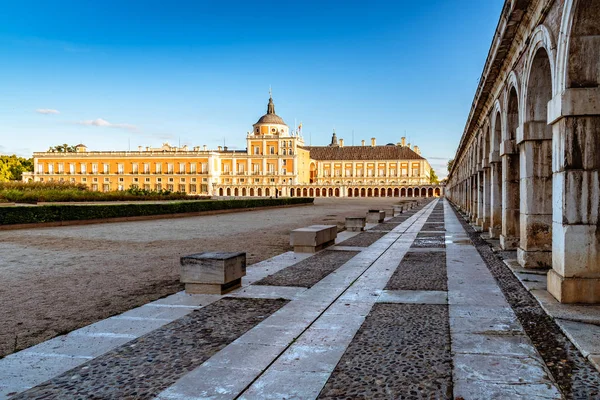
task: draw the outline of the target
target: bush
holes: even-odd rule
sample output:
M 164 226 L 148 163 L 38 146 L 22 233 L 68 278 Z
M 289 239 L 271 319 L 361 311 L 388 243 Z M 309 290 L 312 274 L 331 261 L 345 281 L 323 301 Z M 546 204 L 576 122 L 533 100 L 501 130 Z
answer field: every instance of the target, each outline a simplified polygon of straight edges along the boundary
M 143 203 L 108 205 L 52 205 L 32 207 L 6 207 L 0 208 L 0 225 L 86 220 L 129 217 L 187 213 L 232 209 L 263 207 L 285 205 L 312 203 L 315 199 L 309 198 L 290 198 L 268 199 L 260 198 L 258 199 L 211 200 L 151 204 Z

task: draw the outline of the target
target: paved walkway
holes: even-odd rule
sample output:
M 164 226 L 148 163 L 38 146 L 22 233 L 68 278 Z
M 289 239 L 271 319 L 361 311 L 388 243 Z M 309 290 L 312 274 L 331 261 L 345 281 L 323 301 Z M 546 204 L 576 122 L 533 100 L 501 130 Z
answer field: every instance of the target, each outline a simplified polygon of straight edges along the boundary
M 286 253 L 250 267 L 242 288 L 226 296 L 176 294 L 51 340 L 0 360 L 0 398 L 156 398 L 164 400 L 221 399 L 332 399 L 336 398 L 558 399 L 563 397 L 543 360 L 525 332 L 481 256 L 448 203 L 436 199 L 407 214 L 391 218 L 363 233 L 342 232 L 335 246 L 314 255 Z

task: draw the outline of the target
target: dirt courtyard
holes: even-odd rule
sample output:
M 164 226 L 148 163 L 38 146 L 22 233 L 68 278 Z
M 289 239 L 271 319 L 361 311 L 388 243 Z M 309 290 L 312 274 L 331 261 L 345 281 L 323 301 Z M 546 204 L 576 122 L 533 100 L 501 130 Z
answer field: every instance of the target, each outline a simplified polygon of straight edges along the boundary
M 368 209 L 390 206 L 399 200 L 390 198 L 326 199 L 316 199 L 313 205 L 206 216 L 7 231 L 0 232 L 0 336 L 0 357 L 31 346 L 40 342 L 176 292 L 182 289 L 179 280 L 179 258 L 184 255 L 204 251 L 246 251 L 248 266 L 290 250 L 289 235 L 291 230 L 313 224 L 337 224 L 341 229 L 346 216 L 364 215 Z

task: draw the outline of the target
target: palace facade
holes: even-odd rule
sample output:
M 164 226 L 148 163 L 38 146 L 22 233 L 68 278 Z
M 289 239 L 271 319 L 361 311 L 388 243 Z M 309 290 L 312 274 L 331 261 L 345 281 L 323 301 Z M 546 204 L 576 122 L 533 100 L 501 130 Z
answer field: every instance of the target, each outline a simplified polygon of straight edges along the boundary
M 333 133 L 331 144 L 327 146 L 306 146 L 299 131 L 291 132 L 288 125 L 276 114 L 273 100 L 270 96 L 266 113 L 253 126 L 253 130 L 246 133 L 247 150 L 232 150 L 220 146 L 214 151 L 205 147 L 174 147 L 166 143 L 161 148 L 139 147 L 137 151 L 91 151 L 83 144 L 76 146 L 76 152 L 34 152 L 34 173 L 24 174 L 24 180 L 43 181 L 68 181 L 86 184 L 92 190 L 106 191 L 123 190 L 135 186 L 149 190 L 165 190 L 185 192 L 192 195 L 231 196 L 277 196 L 346 197 L 429 197 L 443 195 L 443 187 L 430 184 L 431 167 L 418 148 L 405 143 L 405 137 L 398 144 L 377 145 L 374 137 L 368 146 L 363 139 L 361 146 L 347 146 Z

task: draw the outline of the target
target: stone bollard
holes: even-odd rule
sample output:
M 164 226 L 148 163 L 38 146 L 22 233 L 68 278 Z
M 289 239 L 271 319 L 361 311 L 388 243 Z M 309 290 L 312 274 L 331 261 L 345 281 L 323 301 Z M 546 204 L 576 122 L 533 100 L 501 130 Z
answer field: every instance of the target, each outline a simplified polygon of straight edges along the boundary
M 386 208 L 383 210 L 385 213 L 385 217 L 393 217 L 394 215 L 394 208 Z
M 237 288 L 241 287 L 241 278 L 246 275 L 246 252 L 203 252 L 182 257 L 180 258 L 181 270 L 181 282 L 185 284 L 185 292 L 191 294 L 224 294 Z
M 337 225 L 314 225 L 308 227 L 296 229 L 291 232 L 290 239 L 290 243 L 294 248 L 294 252 L 310 253 L 314 253 L 322 249 L 334 244 L 337 236 Z
M 348 231 L 354 231 L 352 232 L 362 231 L 364 230 L 366 223 L 366 217 L 346 217 L 345 222 L 345 226 Z
M 367 216 L 366 218 L 367 222 L 372 223 L 380 223 L 384 221 L 385 217 L 385 211 L 377 210 L 370 210 L 367 212 Z
M 402 205 L 395 205 L 394 208 L 394 212 L 393 216 L 398 216 L 403 213 L 403 209 L 404 209 Z

